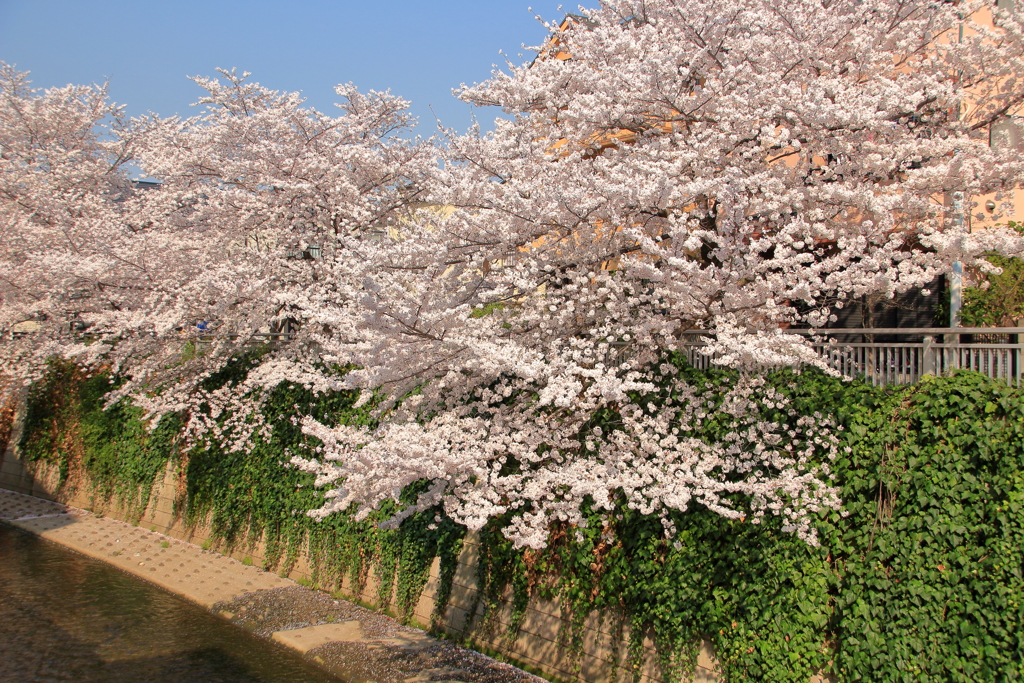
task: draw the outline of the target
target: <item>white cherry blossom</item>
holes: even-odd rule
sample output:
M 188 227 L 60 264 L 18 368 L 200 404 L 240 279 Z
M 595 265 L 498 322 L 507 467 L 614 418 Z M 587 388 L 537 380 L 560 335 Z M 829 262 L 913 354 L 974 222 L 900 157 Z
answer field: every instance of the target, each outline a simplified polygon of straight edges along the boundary
M 726 517 L 777 518 L 812 543 L 817 511 L 839 507 L 828 464 L 837 451 L 837 427 L 827 415 L 796 415 L 761 376 L 766 368 L 820 363 L 805 340 L 784 328 L 822 325 L 847 301 L 926 287 L 958 262 L 984 268 L 983 254 L 1024 252 L 1021 236 L 969 218 L 971 198 L 994 193 L 1002 204 L 1024 181 L 1024 164 L 1015 150 L 989 146 L 988 129 L 1024 103 L 1024 27 L 1019 13 L 1000 11 L 995 29 L 972 20 L 986 2 L 940 3 L 922 0 L 610 0 L 557 26 L 536 60 L 458 92 L 465 101 L 504 108 L 493 130 L 427 140 L 404 138 L 412 122 L 400 97 L 339 86 L 343 109 L 336 117 L 305 108 L 297 95 L 266 90 L 234 72 L 196 82 L 207 91 L 196 118 L 125 120 L 100 87 L 29 91 L 24 75 L 5 67 L 1 80 L 0 327 L 5 334 L 31 318 L 41 328 L 0 347 L 7 374 L 33 380 L 53 354 L 112 369 L 127 378 L 109 398 L 128 397 L 153 414 L 184 410 L 192 444 L 214 438 L 243 451 L 269 429 L 260 413 L 267 390 L 287 381 L 321 392 L 359 390 L 361 406 L 379 395 L 377 429 L 318 423 L 297 409 L 294 418 L 324 447 L 293 460 L 329 490 L 323 515 L 354 505 L 363 516 L 416 481 L 430 482 L 418 502 L 391 521 L 433 504 L 473 529 L 508 511 L 518 511 L 506 533 L 520 545 L 543 547 L 551 524 L 583 524 L 582 507 L 624 505 L 659 516 L 701 505 Z M 718 403 L 680 379 L 670 362 L 697 330 L 707 333 L 715 359 L 742 372 Z M 210 391 L 204 381 L 239 355 L 255 334 L 284 330 L 293 334 L 257 359 L 245 380 Z M 724 440 L 708 441 L 699 430 L 719 410 L 731 427 Z M 160 190 L 141 191 L 128 182 L 128 161 L 160 181 Z

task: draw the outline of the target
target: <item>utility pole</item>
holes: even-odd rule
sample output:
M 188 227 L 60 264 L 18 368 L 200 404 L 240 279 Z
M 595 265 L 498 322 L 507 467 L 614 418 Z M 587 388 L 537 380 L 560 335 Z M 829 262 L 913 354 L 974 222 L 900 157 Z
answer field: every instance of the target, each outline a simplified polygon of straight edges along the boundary
M 950 328 L 961 327 L 963 266 L 961 261 L 957 260 L 952 264 L 952 270 L 947 277 L 950 297 L 950 310 L 949 324 Z M 955 228 L 961 228 L 964 223 L 964 192 L 953 192 L 953 219 Z M 959 335 L 948 334 L 944 340 L 947 344 L 960 342 Z

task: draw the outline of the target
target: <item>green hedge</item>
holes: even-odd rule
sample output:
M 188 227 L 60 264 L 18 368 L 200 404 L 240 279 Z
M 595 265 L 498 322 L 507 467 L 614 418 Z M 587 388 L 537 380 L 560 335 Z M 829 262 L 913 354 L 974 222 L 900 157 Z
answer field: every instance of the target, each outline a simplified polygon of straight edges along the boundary
M 507 519 L 494 521 L 483 530 L 479 574 L 480 598 L 489 610 L 512 595 L 513 619 L 507 635 L 513 638 L 532 596 L 559 598 L 571 618 L 562 636 L 572 652 L 581 653 L 584 618 L 599 609 L 619 627 L 629 625 L 634 637 L 623 645 L 631 673 L 637 673 L 642 635 L 652 634 L 669 675 L 681 677 L 693 666 L 701 637 L 713 641 L 727 681 L 804 682 L 817 671 L 830 671 L 841 681 L 901 682 L 1014 681 L 1024 677 L 1024 406 L 1020 391 L 970 372 L 924 381 L 913 387 L 880 389 L 807 371 L 798 375 L 788 371 L 771 374 L 770 381 L 791 400 L 798 414 L 831 413 L 839 419 L 848 451 L 833 466 L 844 500 L 844 512 L 821 515 L 818 547 L 809 546 L 770 520 L 762 525 L 727 520 L 699 508 L 675 516 L 679 545 L 666 541 L 661 522 L 622 507 L 607 527 L 595 512 L 587 529 L 554 528 L 548 550 L 515 550 L 500 532 Z M 297 405 L 324 422 L 371 423 L 368 409 L 353 410 L 354 394 L 314 395 L 300 387 L 282 386 L 265 403 L 274 433 L 247 454 L 225 453 L 214 447 L 179 456 L 175 449 L 176 421 L 168 417 L 151 433 L 140 426 L 132 409 L 116 406 L 104 413 L 98 400 L 109 379 L 81 377 L 72 367 L 56 366 L 48 381 L 32 393 L 24 445 L 31 457 L 55 460 L 67 471 L 78 461 L 103 492 L 143 503 L 146 489 L 169 458 L 178 458 L 187 482 L 186 510 L 191 520 L 207 519 L 224 543 L 244 543 L 263 536 L 271 549 L 269 566 L 285 568 L 302 548 L 310 554 L 319 585 L 331 589 L 347 574 L 360 583 L 371 565 L 384 577 L 378 603 L 408 617 L 420 594 L 431 562 L 439 556 L 449 589 L 463 531 L 448 520 L 433 525 L 435 510 L 408 518 L 398 530 L 384 531 L 340 513 L 318 523 L 301 513 L 321 504 L 310 475 L 280 466 L 291 453 L 312 445 L 287 418 Z M 699 372 L 684 366 L 690 381 L 727 386 L 735 377 L 724 371 Z M 210 388 L 242 378 L 250 360 L 243 359 L 210 382 Z

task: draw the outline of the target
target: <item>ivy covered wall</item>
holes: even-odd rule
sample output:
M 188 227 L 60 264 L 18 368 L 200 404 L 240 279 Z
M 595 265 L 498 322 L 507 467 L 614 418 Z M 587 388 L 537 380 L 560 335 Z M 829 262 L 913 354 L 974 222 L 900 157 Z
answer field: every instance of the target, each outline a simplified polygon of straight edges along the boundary
M 578 658 L 584 652 L 584 621 L 597 611 L 619 630 L 623 658 L 617 676 L 627 681 L 640 670 L 644 634 L 652 634 L 666 679 L 684 678 L 694 665 L 702 638 L 713 643 L 723 678 L 731 682 L 803 682 L 819 671 L 831 672 L 839 681 L 1015 681 L 1024 677 L 1024 405 L 1020 391 L 971 373 L 928 379 L 913 387 L 880 389 L 811 372 L 798 373 L 775 372 L 769 380 L 788 397 L 797 414 L 831 413 L 843 424 L 844 454 L 832 466 L 845 503 L 842 513 L 822 514 L 818 524 L 820 547 L 809 546 L 773 521 L 729 520 L 697 508 L 673 517 L 679 535 L 667 540 L 662 523 L 623 506 L 614 514 L 593 512 L 586 528 L 554 528 L 547 550 L 516 550 L 500 532 L 507 518 L 491 523 L 480 535 L 476 593 L 485 613 L 505 610 L 510 641 L 532 601 L 556 598 L 563 608 L 563 642 Z M 211 446 L 182 453 L 176 417 L 167 417 L 151 431 L 142 426 L 134 409 L 117 406 L 103 412 L 100 399 L 110 379 L 83 376 L 71 366 L 57 366 L 30 397 L 22 450 L 28 460 L 58 463 L 63 477 L 87 476 L 99 494 L 141 510 L 157 475 L 172 461 L 180 472 L 180 511 L 191 522 L 205 521 L 225 544 L 246 545 L 263 538 L 267 568 L 280 571 L 305 553 L 317 584 L 330 591 L 345 579 L 364 583 L 370 567 L 379 579 L 376 604 L 408 619 L 423 589 L 431 563 L 440 558 L 442 580 L 434 617 L 442 616 L 464 536 L 436 509 L 408 518 L 399 529 L 386 531 L 339 513 L 319 523 L 301 513 L 320 505 L 310 475 L 282 467 L 292 453 L 314 445 L 286 418 L 298 403 L 322 421 L 373 423 L 367 408 L 354 409 L 351 394 L 315 395 L 297 386 L 280 386 L 266 403 L 272 434 L 243 455 Z M 718 393 L 735 379 L 729 372 L 682 369 L 694 383 Z M 211 381 L 211 386 L 244 377 L 246 360 Z

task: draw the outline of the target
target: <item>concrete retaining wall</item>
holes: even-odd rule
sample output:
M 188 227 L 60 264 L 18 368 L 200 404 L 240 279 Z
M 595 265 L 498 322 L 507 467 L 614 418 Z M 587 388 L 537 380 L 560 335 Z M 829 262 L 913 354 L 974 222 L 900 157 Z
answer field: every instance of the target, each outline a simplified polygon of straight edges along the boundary
M 534 599 L 528 606 L 518 636 L 511 643 L 506 633 L 512 607 L 507 603 L 483 625 L 481 601 L 476 600 L 476 561 L 480 548 L 473 535 L 468 535 L 456 570 L 450 602 L 441 624 L 452 636 L 467 640 L 479 649 L 501 655 L 513 662 L 551 679 L 588 682 L 631 681 L 633 672 L 625 665 L 628 627 L 616 637 L 615 618 L 594 613 L 586 620 L 582 656 L 574 662 L 559 638 L 567 626 L 556 603 Z M 174 502 L 180 493 L 181 481 L 173 465 L 168 466 L 154 488 L 147 509 L 140 517 L 98 497 L 87 481 L 73 479 L 58 487 L 59 473 L 54 465 L 24 463 L 14 446 L 20 439 L 23 411 L 16 412 L 10 445 L 0 462 L 0 488 L 61 502 L 119 519 L 197 544 L 204 544 L 210 537 L 206 526 L 187 526 Z M 427 585 L 414 612 L 414 618 L 422 625 L 429 624 L 439 583 L 439 561 L 435 559 Z M 701 683 L 721 680 L 710 644 L 704 642 L 692 682 Z M 360 592 L 345 578 L 341 591 L 349 597 L 372 605 L 376 599 L 378 583 L 372 572 Z M 641 683 L 655 683 L 663 680 L 650 639 L 646 639 L 645 661 L 642 668 Z M 250 558 L 257 567 L 263 564 L 263 546 L 220 550 L 238 559 Z M 300 557 L 287 577 L 308 583 L 311 571 L 305 557 Z M 825 679 L 816 677 L 809 683 L 822 683 Z

